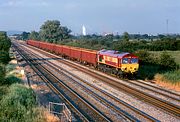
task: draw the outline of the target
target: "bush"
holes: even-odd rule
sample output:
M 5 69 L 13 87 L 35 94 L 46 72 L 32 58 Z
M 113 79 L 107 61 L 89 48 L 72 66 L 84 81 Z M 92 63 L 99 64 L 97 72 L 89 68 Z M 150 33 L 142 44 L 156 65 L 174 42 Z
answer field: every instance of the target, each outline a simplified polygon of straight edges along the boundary
M 165 38 L 166 39 L 156 40 L 158 41 L 153 41 L 151 44 L 151 45 L 147 48 L 152 51 L 157 51 L 170 50 L 174 51 L 175 50 L 179 50 L 180 48 L 178 46 L 180 43 L 180 41 L 175 39 Z
M 35 107 L 36 103 L 36 99 L 35 94 L 34 94 L 32 89 L 28 88 L 25 87 L 25 86 L 18 84 L 14 84 L 10 86 L 9 89 L 8 93 L 3 98 L 0 102 L 0 121 L 7 121 L 5 120 L 16 122 L 22 121 L 26 121 L 25 114 L 29 112 L 31 113 L 33 107 Z
M 139 50 L 134 53 L 139 57 L 140 63 L 144 63 L 142 64 L 147 63 L 151 63 L 152 61 L 151 56 L 150 58 L 150 53 L 146 50 Z
M 175 59 L 171 57 L 172 56 L 166 53 L 168 52 L 163 52 L 160 56 L 159 64 L 162 65 L 162 69 L 169 70 L 167 69 L 173 70 L 177 68 L 178 66 L 175 61 Z
M 20 83 L 22 80 L 12 75 L 11 75 L 7 77 L 3 83 L 3 85 L 10 85 L 16 83 Z
M 4 108 L 1 108 L 0 119 L 0 121 L 4 121 L 4 122 L 8 121 L 13 122 L 21 122 L 25 121 L 24 115 L 26 112 L 26 108 L 22 105 L 19 103 L 15 103 L 17 104 L 10 105 L 11 103 L 12 102 L 8 101 L 10 103 L 4 104 L 4 101 L 2 100 L 3 102 L 1 107 L 2 107 Z M 7 96 L 6 99 L 7 101 Z
M 5 95 L 7 92 L 7 88 L 9 87 L 5 86 L 0 86 L 0 101 L 2 99 L 3 95 Z
M 0 31 L 0 50 L 3 51 L 1 50 L 8 52 L 10 47 L 11 47 L 11 42 L 9 38 L 7 36 L 6 32 L 4 32 Z
M 9 64 L 7 63 L 11 60 L 9 56 L 9 52 L 2 50 L 0 50 L 0 63 L 7 64 Z
M 4 82 L 6 71 L 5 66 L 1 64 L 0 65 L 0 85 Z
M 6 72 L 10 72 L 15 69 L 17 65 L 15 64 L 9 64 L 7 65 L 6 66 Z
M 14 84 L 10 86 L 10 94 L 8 95 L 12 95 L 12 99 L 13 97 L 16 99 L 13 100 L 19 102 L 23 105 L 28 109 L 32 108 L 35 104 L 36 106 L 36 97 L 32 89 L 30 88 L 28 88 L 20 84 Z M 13 96 L 16 96 L 17 94 L 17 97 L 15 97 Z
M 159 73 L 164 73 L 168 71 L 174 70 L 174 69 L 178 68 L 178 65 L 176 64 L 174 59 L 169 55 L 165 52 L 164 52 L 158 57 L 155 55 L 149 53 L 148 51 L 144 50 L 140 50 L 136 52 L 136 55 L 139 57 L 140 61 L 140 67 L 138 73 L 139 71 L 139 78 L 144 79 L 153 79 L 156 74 Z
M 0 63 L 7 64 L 10 60 L 9 53 L 9 49 L 11 45 L 11 42 L 9 38 L 7 37 L 6 32 L 0 32 Z
M 145 80 L 146 79 L 150 80 L 154 79 L 155 74 L 159 73 L 160 71 L 160 67 L 161 66 L 157 65 L 148 64 L 150 65 L 146 64 L 143 64 L 145 65 L 140 65 L 138 72 L 138 78 Z
M 32 111 L 30 111 L 25 114 L 26 122 L 48 122 L 46 118 L 47 114 L 46 116 L 45 111 L 48 111 L 41 107 L 35 107 L 37 108 L 32 108 Z

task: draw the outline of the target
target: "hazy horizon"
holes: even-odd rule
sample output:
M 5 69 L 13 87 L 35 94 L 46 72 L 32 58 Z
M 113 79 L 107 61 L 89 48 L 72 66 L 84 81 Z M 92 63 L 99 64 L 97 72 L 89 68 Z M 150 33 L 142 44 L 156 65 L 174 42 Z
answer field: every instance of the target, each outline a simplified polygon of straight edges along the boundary
M 178 0 L 142 0 L 136 0 L 136 2 L 132 0 L 96 0 L 87 1 L 83 0 L 67 0 L 69 1 L 61 0 L 52 0 L 54 1 L 46 0 L 0 0 L 0 30 L 9 31 L 7 30 L 24 31 L 30 31 L 34 30 L 38 31 L 40 27 L 45 21 L 50 20 L 59 20 L 63 26 L 66 26 L 74 32 L 72 33 L 81 33 L 82 25 L 85 25 L 87 33 L 118 33 L 120 34 L 126 31 L 129 33 L 152 34 L 168 33 L 180 33 L 180 18 L 179 14 L 180 8 L 180 1 Z M 167 24 L 169 29 L 167 31 Z M 167 23 L 168 19 L 168 25 Z

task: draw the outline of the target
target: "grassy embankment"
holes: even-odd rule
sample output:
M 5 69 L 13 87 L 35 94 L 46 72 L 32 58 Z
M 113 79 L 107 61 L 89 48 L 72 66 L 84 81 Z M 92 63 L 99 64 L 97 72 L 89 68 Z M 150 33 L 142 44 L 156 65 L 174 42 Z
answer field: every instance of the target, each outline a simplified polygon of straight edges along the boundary
M 155 74 L 154 78 L 159 84 L 163 84 L 163 86 L 170 86 L 171 83 L 173 85 L 170 87 L 179 91 L 180 89 L 180 69 L 176 69 L 178 70 L 168 71 L 164 72 Z M 176 63 L 180 66 L 180 51 L 165 51 L 174 58 Z M 149 53 L 156 55 L 154 56 L 159 57 L 162 53 L 164 51 L 153 51 Z
M 4 80 L 2 81 L 0 81 L 0 121 L 5 122 L 47 122 L 48 120 L 47 115 L 51 116 L 47 111 L 47 110 L 42 107 L 40 107 L 38 106 L 36 96 L 32 89 L 27 86 L 23 85 L 21 80 L 22 76 L 20 73 L 20 70 L 17 70 L 17 64 L 11 61 L 7 66 L 6 64 L 6 76 Z
M 17 64 L 11 62 L 7 65 L 6 66 L 6 76 L 4 80 L 2 82 L 1 80 L 0 91 L 0 121 L 5 121 L 12 122 L 10 121 L 17 122 L 24 122 L 22 121 L 30 122 L 45 121 L 45 118 L 43 114 L 43 108 L 38 107 L 35 94 L 34 93 L 32 89 L 22 84 L 22 79 L 21 81 L 22 76 L 18 70 L 16 70 Z

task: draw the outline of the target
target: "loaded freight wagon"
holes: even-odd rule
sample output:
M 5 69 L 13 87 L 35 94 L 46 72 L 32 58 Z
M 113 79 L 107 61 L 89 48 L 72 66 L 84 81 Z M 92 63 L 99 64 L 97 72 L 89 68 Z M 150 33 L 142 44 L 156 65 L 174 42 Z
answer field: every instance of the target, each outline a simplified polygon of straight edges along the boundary
M 97 65 L 97 55 L 98 51 L 85 49 L 82 49 L 82 54 L 81 59 L 84 63 L 88 63 L 96 67 Z
M 62 46 L 62 56 L 65 57 L 70 57 L 71 59 L 70 55 L 71 57 L 71 47 L 69 46 Z
M 106 50 L 104 49 L 99 51 L 81 48 L 68 46 L 62 45 L 58 45 L 45 42 L 36 41 L 32 40 L 28 40 L 27 43 L 29 45 L 36 46 L 34 47 L 40 48 L 47 51 L 52 52 L 63 57 L 68 57 L 69 59 L 76 60 L 84 64 L 86 64 L 91 65 L 100 70 L 104 72 L 108 72 L 115 75 L 122 76 L 125 74 L 136 74 L 138 70 L 139 66 L 139 64 L 138 57 L 133 54 L 127 52 L 123 52 L 119 53 L 118 51 L 110 50 Z
M 74 60 L 81 61 L 82 59 L 81 60 L 82 54 L 82 50 L 83 49 L 74 47 L 70 49 L 72 50 L 71 51 L 70 56 L 72 60 Z
M 56 45 L 54 46 L 55 50 L 54 48 L 54 53 L 58 55 L 61 55 L 63 51 L 63 46 L 61 45 Z

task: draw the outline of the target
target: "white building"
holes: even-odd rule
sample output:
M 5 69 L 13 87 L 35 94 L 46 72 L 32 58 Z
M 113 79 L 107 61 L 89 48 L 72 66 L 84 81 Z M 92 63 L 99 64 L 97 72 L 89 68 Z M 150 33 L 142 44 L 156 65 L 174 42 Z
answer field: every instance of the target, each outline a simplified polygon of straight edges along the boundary
M 83 36 L 86 36 L 86 29 L 84 25 L 82 27 L 82 32 Z

